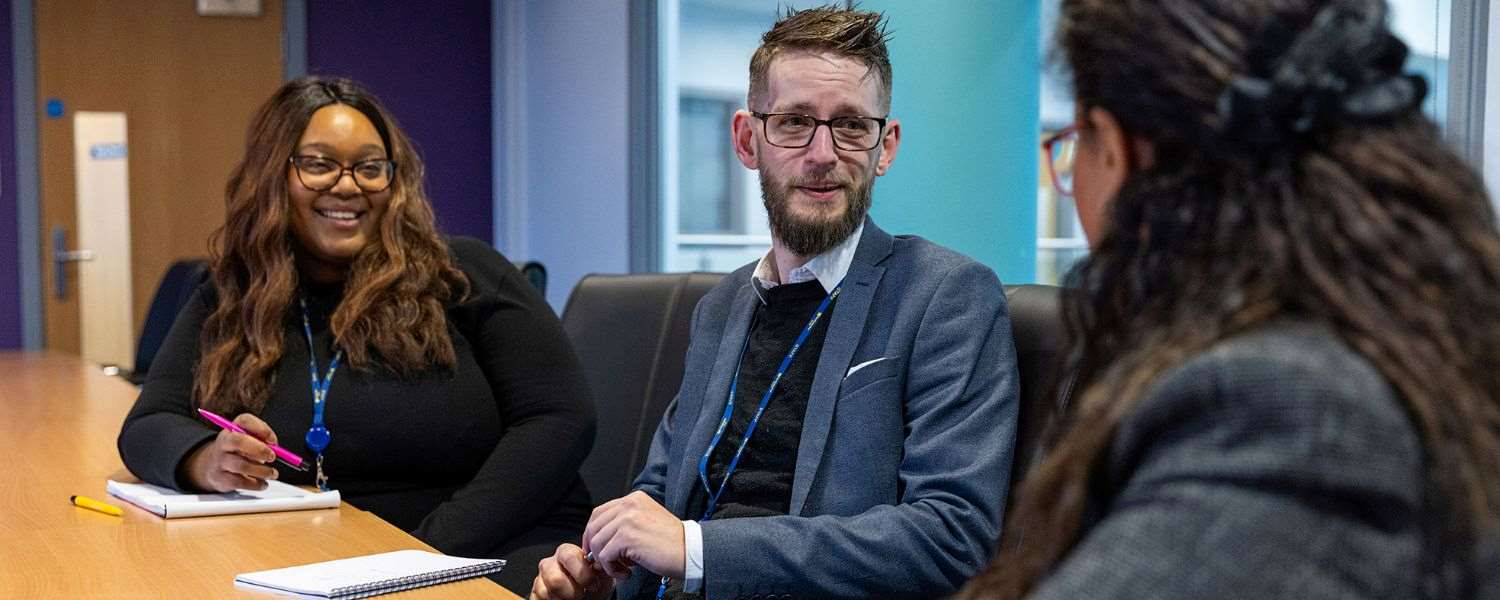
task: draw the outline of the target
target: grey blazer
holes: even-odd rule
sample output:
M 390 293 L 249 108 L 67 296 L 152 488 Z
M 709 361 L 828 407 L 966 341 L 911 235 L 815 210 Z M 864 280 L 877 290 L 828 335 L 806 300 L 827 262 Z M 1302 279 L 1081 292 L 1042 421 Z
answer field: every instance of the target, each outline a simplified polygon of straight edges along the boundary
M 806 410 L 787 516 L 732 519 L 702 523 L 706 598 L 928 598 L 952 592 L 988 561 L 1000 531 L 1016 427 L 1018 393 L 1017 370 L 1003 290 L 993 271 L 972 260 L 917 237 L 892 237 L 867 220 L 841 295 L 834 308 Z M 694 314 L 683 384 L 656 431 L 646 466 L 634 484 L 682 518 L 698 518 L 683 512 L 697 479 L 697 462 L 721 416 L 732 373 L 757 300 L 750 283 L 753 263 L 731 274 L 701 300 Z M 617 593 L 630 599 L 641 585 L 657 584 L 639 571 Z M 851 367 L 881 359 L 846 376 Z
M 1120 427 L 1090 503 L 1098 513 L 1073 550 L 1031 596 L 1038 599 L 1112 598 L 1116 599 L 1417 598 L 1422 570 L 1423 453 L 1415 430 L 1386 380 L 1362 357 L 1321 326 L 1286 321 L 1227 340 L 1166 373 Z

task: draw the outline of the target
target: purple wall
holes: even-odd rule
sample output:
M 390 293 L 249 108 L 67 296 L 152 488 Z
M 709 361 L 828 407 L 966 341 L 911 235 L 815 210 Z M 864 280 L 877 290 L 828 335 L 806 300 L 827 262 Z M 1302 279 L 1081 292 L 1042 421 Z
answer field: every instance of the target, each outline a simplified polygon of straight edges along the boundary
M 493 233 L 490 2 L 471 0 L 435 3 L 402 0 L 319 0 L 306 3 L 308 74 L 346 76 L 361 82 L 382 99 L 415 143 L 427 166 L 426 185 L 443 234 L 471 236 L 492 242 Z
M 0 130 L 0 349 L 17 349 L 22 347 L 22 329 L 20 263 L 18 241 L 18 201 L 16 189 L 15 106 L 12 91 L 14 87 L 14 60 L 12 44 L 11 0 L 0 0 L 0 87 Z

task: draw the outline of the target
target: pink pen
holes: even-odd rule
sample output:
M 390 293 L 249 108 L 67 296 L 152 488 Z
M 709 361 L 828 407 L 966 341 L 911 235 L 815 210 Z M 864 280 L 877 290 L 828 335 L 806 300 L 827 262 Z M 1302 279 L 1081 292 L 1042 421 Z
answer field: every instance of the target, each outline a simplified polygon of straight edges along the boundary
M 267 444 L 279 461 L 291 468 L 300 471 L 306 471 L 305 461 L 298 455 L 274 444 Z M 246 430 L 234 423 L 212 412 L 199 408 L 198 412 L 207 420 L 224 429 L 238 433 L 250 435 Z

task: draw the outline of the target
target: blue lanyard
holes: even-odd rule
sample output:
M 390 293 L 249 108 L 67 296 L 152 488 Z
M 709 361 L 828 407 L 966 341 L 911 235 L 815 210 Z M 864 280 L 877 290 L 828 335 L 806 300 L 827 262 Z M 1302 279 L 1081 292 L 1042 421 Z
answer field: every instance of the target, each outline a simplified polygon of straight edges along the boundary
M 328 371 L 323 377 L 319 376 L 314 344 L 305 299 L 299 298 L 302 314 L 305 338 L 308 344 L 311 386 L 313 405 L 313 421 L 305 437 L 306 444 L 317 456 L 316 482 L 321 491 L 328 491 L 327 478 L 323 471 L 323 452 L 331 441 L 331 432 L 324 426 L 324 411 L 327 393 L 342 357 L 342 349 L 337 349 L 330 363 Z
M 725 431 L 733 413 L 739 375 L 750 337 L 748 333 L 739 354 L 723 414 L 707 449 L 700 458 L 698 469 L 700 480 L 708 497 L 708 502 L 700 522 L 710 521 L 719 501 L 780 381 L 787 371 L 795 356 L 827 309 L 840 293 L 842 286 L 841 280 L 821 302 L 784 357 L 762 397 L 716 491 L 712 488 L 707 471 L 710 458 Z M 663 577 L 656 596 L 657 600 L 663 597 L 669 582 L 669 577 Z

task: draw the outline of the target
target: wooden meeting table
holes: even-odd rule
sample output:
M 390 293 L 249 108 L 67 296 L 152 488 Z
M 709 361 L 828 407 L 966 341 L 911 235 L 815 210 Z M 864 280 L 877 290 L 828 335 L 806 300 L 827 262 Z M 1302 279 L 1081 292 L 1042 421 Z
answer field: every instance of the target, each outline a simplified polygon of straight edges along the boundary
M 0 597 L 45 598 L 280 597 L 233 586 L 235 574 L 402 549 L 433 549 L 372 514 L 345 503 L 336 509 L 165 520 L 105 494 L 107 478 L 134 480 L 122 466 L 115 443 L 120 425 L 139 392 L 134 386 L 74 356 L 54 353 L 0 352 L 0 543 Z M 395 594 L 403 598 L 517 598 L 514 594 L 483 577 Z M 75 507 L 68 502 L 71 495 L 83 495 L 123 507 L 124 517 L 116 517 Z

